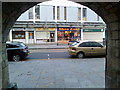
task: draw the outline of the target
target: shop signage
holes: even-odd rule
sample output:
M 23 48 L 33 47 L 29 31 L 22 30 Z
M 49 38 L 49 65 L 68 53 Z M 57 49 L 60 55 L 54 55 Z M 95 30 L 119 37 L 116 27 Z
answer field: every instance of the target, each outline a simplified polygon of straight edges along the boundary
M 77 27 L 76 27 L 59 27 L 58 26 L 57 31 L 76 31 L 81 29 Z
M 59 31 L 69 31 L 69 28 L 67 27 L 60 27 L 56 29 Z
M 83 32 L 103 32 L 105 30 L 101 29 L 83 29 Z
M 55 28 L 35 28 L 36 31 L 55 31 Z

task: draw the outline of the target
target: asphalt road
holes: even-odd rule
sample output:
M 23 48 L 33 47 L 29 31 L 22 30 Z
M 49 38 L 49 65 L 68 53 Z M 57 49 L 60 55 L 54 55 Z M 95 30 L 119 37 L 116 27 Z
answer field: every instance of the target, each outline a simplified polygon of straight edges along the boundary
M 39 49 L 35 50 L 30 50 L 31 53 L 30 54 L 26 59 L 27 60 L 37 60 L 35 59 L 43 60 L 56 59 L 79 59 L 76 57 L 72 57 L 68 54 L 68 50 L 66 49 Z M 92 58 L 90 59 L 95 58 L 102 58 L 100 57 L 87 57 L 84 59 Z
M 27 58 L 27 60 L 38 59 L 57 59 L 55 58 L 59 59 L 63 58 L 61 59 L 65 58 L 63 59 L 71 58 L 68 53 L 67 50 L 68 49 L 39 49 L 37 50 L 30 50 L 31 53 L 30 54 Z

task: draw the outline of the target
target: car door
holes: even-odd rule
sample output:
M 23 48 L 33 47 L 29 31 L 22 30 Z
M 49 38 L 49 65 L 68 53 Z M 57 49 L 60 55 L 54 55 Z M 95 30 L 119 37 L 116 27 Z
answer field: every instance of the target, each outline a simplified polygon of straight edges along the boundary
M 85 42 L 81 43 L 78 47 L 79 51 L 83 51 L 84 52 L 86 56 L 91 56 L 94 52 L 94 50 L 92 46 L 91 48 L 91 43 L 89 42 Z
M 106 50 L 104 49 L 106 48 L 99 43 L 97 42 L 91 42 L 91 43 L 93 50 L 93 55 L 99 56 L 98 55 L 100 56 L 105 55 Z
M 20 46 L 10 44 L 6 44 L 6 48 L 8 57 L 8 60 L 10 58 L 11 59 L 13 54 L 17 53 L 18 51 L 18 49 L 15 49 L 19 47 Z

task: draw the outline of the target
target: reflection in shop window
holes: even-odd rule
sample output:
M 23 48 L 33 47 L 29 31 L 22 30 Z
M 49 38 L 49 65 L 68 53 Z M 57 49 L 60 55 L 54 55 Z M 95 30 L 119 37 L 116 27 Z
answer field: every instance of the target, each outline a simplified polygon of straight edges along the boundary
M 12 31 L 12 38 L 15 39 L 25 39 L 25 31 Z

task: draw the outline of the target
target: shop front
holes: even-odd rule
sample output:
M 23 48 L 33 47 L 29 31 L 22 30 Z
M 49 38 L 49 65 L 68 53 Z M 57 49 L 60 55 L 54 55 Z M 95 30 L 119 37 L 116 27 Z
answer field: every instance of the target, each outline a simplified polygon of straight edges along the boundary
M 36 43 L 40 43 L 49 42 L 55 42 L 55 28 L 35 28 L 36 34 Z
M 34 32 L 34 28 L 13 28 L 10 32 L 10 41 L 17 41 L 25 43 L 35 43 L 35 38 L 34 40 L 35 37 Z
M 83 29 L 83 40 L 93 40 L 102 42 L 102 41 L 104 37 L 104 30 L 102 29 Z
M 11 36 L 10 34 L 11 38 L 10 41 L 17 41 L 24 42 L 25 44 L 26 38 L 26 33 L 23 29 L 19 28 L 21 29 L 13 29 L 11 32 Z
M 80 28 L 76 27 L 59 27 L 57 28 L 58 38 L 58 42 L 63 42 L 68 43 L 69 41 L 73 41 L 80 40 L 81 34 Z

